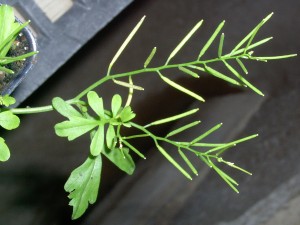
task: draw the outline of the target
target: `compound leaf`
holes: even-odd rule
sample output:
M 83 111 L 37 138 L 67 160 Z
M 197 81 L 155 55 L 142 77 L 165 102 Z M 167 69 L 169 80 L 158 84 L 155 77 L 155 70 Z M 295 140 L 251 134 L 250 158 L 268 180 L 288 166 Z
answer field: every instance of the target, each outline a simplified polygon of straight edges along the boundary
M 100 183 L 100 179 L 102 168 L 102 159 L 100 154 L 96 157 L 90 157 L 80 166 L 74 170 L 71 174 L 64 187 L 65 191 L 70 193 L 68 197 L 71 199 L 69 205 L 73 206 L 73 210 L 72 219 L 76 219 L 83 215 L 87 208 L 88 208 L 88 204 L 92 204 L 96 201 L 98 193 Z

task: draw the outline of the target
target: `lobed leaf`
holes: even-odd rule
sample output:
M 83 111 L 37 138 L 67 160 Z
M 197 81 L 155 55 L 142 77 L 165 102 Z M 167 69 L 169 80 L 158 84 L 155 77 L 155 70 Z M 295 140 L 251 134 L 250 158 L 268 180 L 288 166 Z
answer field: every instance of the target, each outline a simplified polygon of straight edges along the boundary
M 121 121 L 125 123 L 128 122 L 133 119 L 136 115 L 135 112 L 134 114 L 130 106 L 125 106 L 127 107 L 124 107 L 120 114 L 120 117 Z
M 0 94 L 0 105 L 3 105 L 7 107 L 11 105 L 15 104 L 16 101 L 14 97 L 7 95 L 1 96 Z
M 66 121 L 56 124 L 54 128 L 55 128 L 55 132 L 58 136 L 63 137 L 67 137 L 69 141 L 71 141 L 95 128 L 99 123 L 98 121 L 91 119 L 81 118 L 79 117 L 75 118 L 76 117 L 72 118 L 68 121 Z
M 73 171 L 67 181 L 64 187 L 65 191 L 70 193 L 68 197 L 71 199 L 69 205 L 73 206 L 73 210 L 72 217 L 73 220 L 78 218 L 83 215 L 87 208 L 89 204 L 95 203 L 98 193 L 100 183 L 100 179 L 102 168 L 102 159 L 100 154 L 96 157 L 90 157 L 80 166 Z

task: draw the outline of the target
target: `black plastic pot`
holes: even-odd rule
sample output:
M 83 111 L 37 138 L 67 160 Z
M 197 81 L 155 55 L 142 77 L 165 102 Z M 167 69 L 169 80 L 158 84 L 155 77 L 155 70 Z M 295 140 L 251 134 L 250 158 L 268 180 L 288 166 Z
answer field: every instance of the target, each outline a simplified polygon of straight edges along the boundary
M 35 55 L 28 58 L 23 62 L 21 67 L 20 68 L 19 67 L 17 73 L 15 70 L 15 73 L 7 83 L 3 86 L 1 91 L 1 95 L 11 94 L 23 80 L 26 76 L 36 60 L 36 55 Z M 22 46 L 26 46 L 26 52 L 38 51 L 37 50 L 37 45 L 36 40 L 32 33 L 28 27 L 25 27 L 21 32 L 18 37 L 18 39 L 22 42 Z M 16 19 L 17 21 L 21 23 L 20 20 Z

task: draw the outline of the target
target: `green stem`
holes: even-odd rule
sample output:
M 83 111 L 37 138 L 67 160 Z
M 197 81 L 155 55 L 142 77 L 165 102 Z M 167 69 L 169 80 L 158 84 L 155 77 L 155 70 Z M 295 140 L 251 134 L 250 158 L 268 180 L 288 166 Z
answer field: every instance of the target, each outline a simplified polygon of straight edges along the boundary
M 48 106 L 35 107 L 17 108 L 13 108 L 9 110 L 14 114 L 32 114 L 48 112 L 53 111 L 54 109 L 52 105 L 46 105 Z M 81 102 L 75 99 L 72 99 L 67 101 L 70 104 L 76 104 Z
M 200 64 L 202 65 L 210 63 L 217 62 L 224 60 L 229 60 L 239 58 L 244 56 L 244 54 L 237 56 L 232 56 L 226 55 L 220 58 L 215 58 L 207 60 L 203 60 L 201 61 L 197 60 L 184 63 L 176 64 L 164 65 L 157 67 L 149 68 L 145 68 L 133 71 L 112 75 L 106 76 L 97 81 L 85 89 L 74 98 L 70 100 L 67 101 L 68 103 L 73 104 L 79 103 L 81 98 L 85 96 L 89 91 L 91 91 L 102 84 L 108 81 L 120 78 L 125 77 L 144 74 L 144 73 L 148 73 L 160 71 L 174 68 L 183 67 Z M 47 105 L 49 106 L 19 108 L 9 109 L 15 114 L 31 114 L 47 112 L 52 111 L 53 109 L 52 105 Z
M 30 108 L 32 107 L 20 108 L 15 108 L 9 110 L 14 114 L 31 114 L 47 112 L 54 110 L 52 109 L 54 108 L 50 105 L 47 106 L 37 107 Z
M 199 61 L 197 60 L 184 63 L 176 64 L 165 65 L 157 67 L 149 68 L 145 68 L 133 71 L 118 74 L 106 76 L 97 81 L 85 89 L 74 98 L 75 99 L 79 100 L 80 99 L 84 96 L 90 91 L 94 89 L 100 85 L 110 80 L 116 79 L 124 77 L 139 75 L 146 73 L 150 73 L 153 72 L 157 73 L 157 71 L 161 71 L 163 70 L 175 68 L 188 66 L 191 65 L 202 64 L 202 65 L 206 64 L 220 61 L 225 60 L 236 59 L 237 57 L 241 57 L 245 55 L 240 55 L 242 56 L 228 56 L 220 58 L 216 58 L 208 60 Z

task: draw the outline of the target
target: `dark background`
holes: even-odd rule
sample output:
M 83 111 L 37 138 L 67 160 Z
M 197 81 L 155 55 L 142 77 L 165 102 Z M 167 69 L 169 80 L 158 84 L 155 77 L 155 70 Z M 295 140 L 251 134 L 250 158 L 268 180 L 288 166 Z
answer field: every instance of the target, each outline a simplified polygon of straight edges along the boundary
M 135 25 L 143 15 L 147 16 L 143 25 L 124 53 L 118 60 L 113 69 L 114 74 L 140 68 L 154 46 L 158 49 L 153 65 L 161 65 L 179 41 L 199 20 L 204 19 L 204 24 L 175 60 L 179 62 L 193 58 L 220 22 L 225 19 L 225 47 L 228 51 L 262 19 L 274 11 L 274 16 L 262 29 L 257 38 L 274 36 L 273 40 L 265 46 L 258 48 L 256 53 L 263 55 L 274 55 L 298 53 L 300 35 L 299 28 L 300 23 L 299 18 L 300 2 L 296 0 L 281 1 L 277 0 L 235 0 L 227 1 L 215 0 L 205 1 L 191 0 L 187 1 L 173 0 L 150 1 L 140 0 L 132 3 L 79 51 L 45 83 L 22 104 L 22 106 L 33 106 L 48 105 L 53 97 L 60 96 L 66 99 L 71 98 L 105 74 L 108 64 L 121 44 Z M 267 95 L 254 111 L 249 120 L 238 133 L 245 135 L 260 132 L 261 138 L 245 145 L 239 153 L 235 152 L 233 158 L 238 164 L 242 164 L 255 173 L 253 177 L 240 176 L 242 192 L 238 201 L 224 183 L 218 183 L 220 178 L 209 174 L 204 183 L 192 191 L 190 197 L 181 202 L 181 208 L 167 220 L 160 219 L 164 214 L 163 210 L 156 214 L 155 219 L 135 220 L 134 224 L 217 224 L 223 221 L 230 221 L 242 214 L 274 190 L 299 172 L 299 125 L 300 119 L 299 58 L 266 63 L 249 63 L 249 79 Z M 112 213 L 119 210 L 117 206 L 109 208 L 112 215 L 118 215 L 124 219 L 123 223 L 109 222 L 109 213 L 101 211 L 101 204 L 106 204 L 124 174 L 107 162 L 104 163 L 100 193 L 95 207 L 88 209 L 86 217 L 74 222 L 70 221 L 71 212 L 63 185 L 71 171 L 86 159 L 89 147 L 88 139 L 81 138 L 70 143 L 64 139 L 56 137 L 52 127 L 63 118 L 51 112 L 37 115 L 21 116 L 22 121 L 20 129 L 3 134 L 12 151 L 11 160 L 0 165 L 0 224 L 6 225 L 17 224 L 40 224 L 127 224 L 126 215 Z M 145 123 L 149 120 L 176 113 L 187 109 L 194 101 L 161 84 L 153 73 L 138 79 L 136 83 L 144 87 L 146 91 L 134 97 L 133 105 L 139 122 Z M 244 91 L 250 96 L 250 90 L 237 90 L 220 81 L 203 75 L 197 82 L 178 73 L 177 80 L 206 98 L 207 102 L 220 100 L 225 96 L 237 95 Z M 115 91 L 125 95 L 126 90 L 107 83 L 99 91 L 103 96 L 109 99 Z M 242 105 L 229 105 L 224 107 L 232 107 L 229 115 L 233 121 L 236 113 Z M 151 143 L 140 143 L 140 147 L 146 151 L 153 147 Z M 210 114 L 218 115 L 223 113 L 222 109 L 214 112 L 205 111 L 206 115 L 202 114 L 204 118 Z M 205 57 L 215 57 L 216 51 L 209 51 Z M 170 127 L 165 127 L 158 132 L 165 133 Z M 112 201 L 122 201 L 122 196 Z M 229 130 L 238 129 L 233 125 Z M 155 170 L 155 165 L 147 165 Z M 206 103 L 199 106 L 202 110 Z M 143 206 L 135 205 L 132 209 Z M 215 124 L 221 121 L 217 118 Z M 175 170 L 169 165 L 168 169 Z M 248 224 L 261 224 L 253 222 Z

